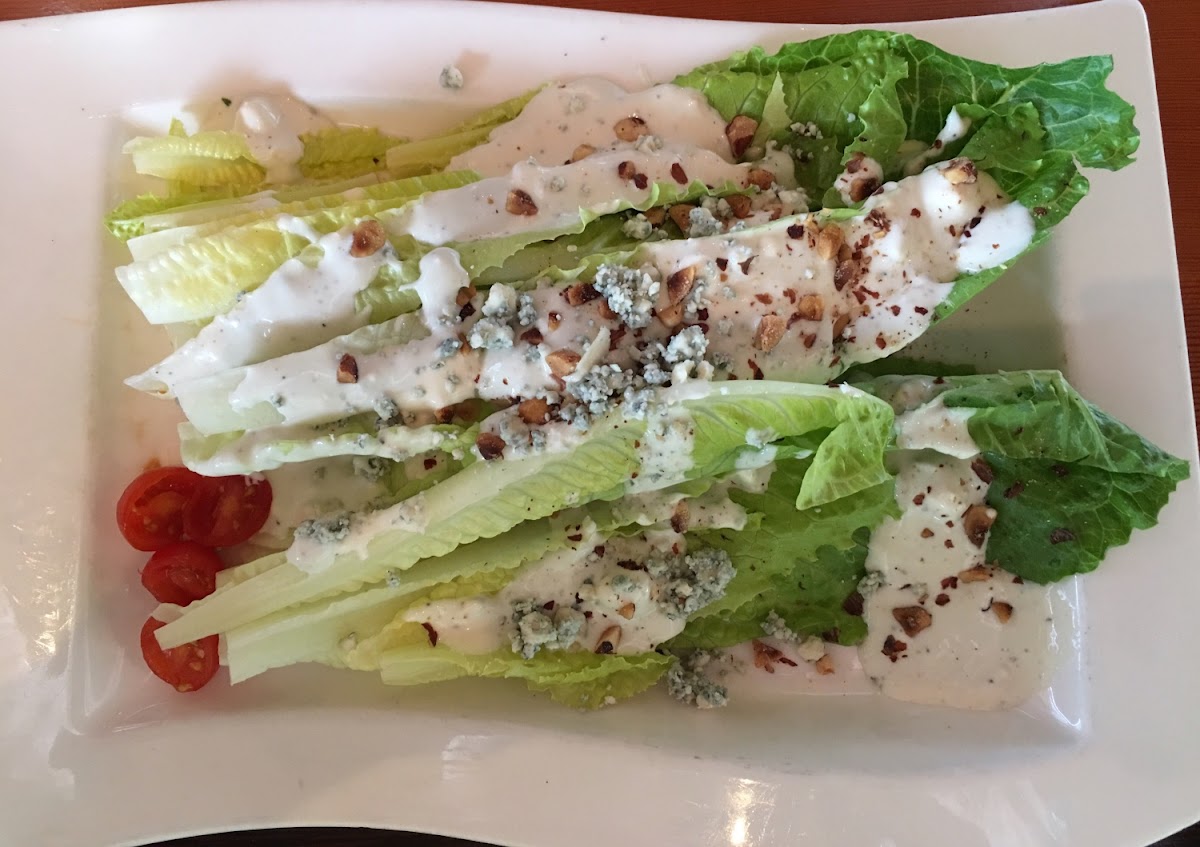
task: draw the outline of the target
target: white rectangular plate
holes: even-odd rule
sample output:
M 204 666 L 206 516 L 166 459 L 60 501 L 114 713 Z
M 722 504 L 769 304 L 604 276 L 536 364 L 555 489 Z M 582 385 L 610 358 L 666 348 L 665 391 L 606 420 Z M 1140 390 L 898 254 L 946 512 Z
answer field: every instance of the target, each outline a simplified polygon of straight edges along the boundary
M 136 632 L 151 606 L 133 577 L 141 558 L 124 547 L 111 520 L 117 494 L 146 458 L 171 456 L 171 410 L 120 385 L 162 346 L 111 278 L 121 252 L 99 223 L 124 187 L 118 144 L 162 106 L 282 87 L 340 114 L 417 135 L 548 79 L 598 73 L 639 86 L 744 48 L 818 36 L 835 28 L 686 21 L 468 3 L 317 0 L 301 5 L 249 0 L 0 24 L 0 154 L 6 177 L 0 199 L 0 265 L 9 301 L 0 318 L 0 360 L 8 370 L 0 437 L 0 829 L 5 843 L 97 847 L 223 829 L 315 823 L 391 827 L 538 846 L 630 843 L 764 845 L 821 844 L 1114 846 L 1149 842 L 1200 815 L 1200 691 L 1192 649 L 1200 641 L 1199 492 L 1194 478 L 1179 489 L 1156 528 L 1113 553 L 1100 572 L 1084 579 L 1086 663 L 1055 689 L 1073 700 L 1021 713 L 970 713 L 914 707 L 873 697 L 750 697 L 719 713 L 688 712 L 655 696 L 595 715 L 567 712 L 505 685 L 461 683 L 413 691 L 386 690 L 370 676 L 299 667 L 180 698 L 148 676 L 137 653 Z M 1106 0 L 1061 10 L 896 26 L 973 58 L 1019 65 L 1094 53 L 1114 54 L 1113 88 L 1136 105 L 1143 137 L 1137 163 L 1118 174 L 1093 173 L 1093 190 L 1052 240 L 930 339 L 945 356 L 989 368 L 1060 366 L 1087 397 L 1196 467 L 1196 439 L 1154 82 L 1144 15 L 1135 0 Z M 449 61 L 464 69 L 468 86 L 456 94 L 438 88 L 437 71 Z

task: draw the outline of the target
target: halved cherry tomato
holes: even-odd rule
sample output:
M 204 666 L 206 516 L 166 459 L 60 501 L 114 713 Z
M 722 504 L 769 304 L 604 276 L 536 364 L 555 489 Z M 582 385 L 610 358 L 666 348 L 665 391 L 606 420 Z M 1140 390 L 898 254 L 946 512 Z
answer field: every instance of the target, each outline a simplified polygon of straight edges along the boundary
M 142 585 L 160 602 L 185 606 L 212 593 L 216 586 L 215 575 L 225 565 L 213 549 L 189 541 L 173 543 L 154 553 L 141 573 Z
M 184 534 L 184 511 L 202 477 L 187 468 L 179 467 L 161 467 L 144 472 L 129 484 L 118 501 L 116 512 L 118 526 L 125 539 L 136 549 L 144 551 L 158 550 L 181 539 Z
M 143 624 L 140 637 L 142 653 L 147 665 L 154 674 L 180 692 L 196 691 L 208 683 L 215 675 L 219 665 L 218 646 L 218 636 L 213 635 L 166 650 L 160 646 L 154 632 L 166 624 L 152 617 Z
M 270 483 L 265 480 L 243 476 L 203 477 L 184 509 L 183 526 L 186 536 L 192 540 L 209 547 L 228 547 L 246 541 L 262 528 L 270 512 L 273 496 Z

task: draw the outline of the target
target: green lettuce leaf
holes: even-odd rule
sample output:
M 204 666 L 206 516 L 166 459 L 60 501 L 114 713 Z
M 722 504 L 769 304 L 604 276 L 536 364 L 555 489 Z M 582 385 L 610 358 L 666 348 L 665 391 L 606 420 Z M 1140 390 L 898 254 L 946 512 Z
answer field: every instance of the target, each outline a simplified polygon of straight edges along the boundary
M 947 377 L 937 386 L 946 407 L 974 410 L 966 426 L 994 474 L 986 500 L 999 513 L 988 537 L 988 557 L 1014 574 L 1041 584 L 1095 569 L 1108 550 L 1127 542 L 1133 530 L 1150 528 L 1178 483 L 1189 476 L 1188 463 L 1167 453 L 1085 401 L 1057 371 L 1028 371 L 988 375 Z M 856 384 L 864 390 L 885 398 L 905 380 L 884 378 Z
M 462 654 L 447 648 L 414 645 L 391 650 L 381 656 L 381 677 L 387 685 L 413 685 L 452 679 L 466 676 L 521 679 L 533 690 L 546 693 L 556 702 L 573 708 L 595 709 L 632 696 L 653 686 L 672 664 L 672 658 L 656 653 L 602 656 L 591 653 L 544 652 L 528 660 L 508 651 L 480 656 Z
M 366 583 L 382 581 L 390 570 L 406 570 L 423 559 L 440 556 L 477 539 L 497 536 L 522 522 L 547 516 L 563 508 L 622 497 L 643 456 L 658 464 L 653 452 L 669 436 L 659 428 L 690 430 L 691 466 L 642 474 L 638 490 L 661 489 L 687 480 L 719 476 L 735 469 L 748 454 L 760 454 L 765 431 L 777 440 L 807 437 L 813 444 L 824 433 L 796 495 L 796 508 L 820 506 L 887 480 L 882 453 L 893 418 L 890 407 L 866 394 L 839 388 L 758 381 L 727 384 L 705 396 L 677 400 L 668 420 L 625 419 L 617 412 L 602 420 L 569 452 L 537 454 L 523 459 L 475 463 L 419 495 L 419 503 L 406 501 L 395 511 L 366 517 L 381 530 L 343 548 L 329 547 L 332 563 L 308 573 L 289 563 L 273 567 L 232 588 L 191 604 L 182 617 L 159 630 L 160 643 L 171 646 L 243 625 L 284 608 L 338 590 L 351 591 Z M 407 528 L 401 518 L 411 509 L 423 516 L 420 526 Z M 393 529 L 385 522 L 393 516 L 399 522 Z

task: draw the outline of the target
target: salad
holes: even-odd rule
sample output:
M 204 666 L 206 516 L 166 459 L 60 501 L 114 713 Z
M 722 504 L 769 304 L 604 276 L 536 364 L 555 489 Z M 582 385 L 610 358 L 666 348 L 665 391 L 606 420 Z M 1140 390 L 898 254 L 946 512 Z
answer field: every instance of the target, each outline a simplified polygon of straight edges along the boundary
M 149 322 L 166 328 L 176 349 L 127 384 L 179 404 L 181 468 L 156 468 L 133 482 L 117 508 L 123 532 L 136 548 L 155 552 L 141 579 L 161 604 L 144 624 L 141 647 L 153 672 L 183 691 L 203 687 L 224 664 L 233 683 L 301 661 L 378 674 L 387 685 L 415 685 L 472 676 L 516 679 L 570 707 L 602 708 L 662 683 L 674 698 L 702 708 L 724 705 L 731 673 L 863 671 L 886 696 L 984 710 L 1017 706 L 1048 683 L 1057 638 L 1053 583 L 1095 569 L 1109 549 L 1150 526 L 1189 467 L 1086 401 L 1054 369 L 989 374 L 895 355 L 1037 248 L 1089 190 L 1084 170 L 1124 168 L 1139 145 L 1131 106 L 1106 88 L 1107 56 L 1013 70 L 958 57 L 908 35 L 867 30 L 741 53 L 637 92 L 598 78 L 555 81 L 490 108 L 440 136 L 413 140 L 332 122 L 294 98 L 224 99 L 211 126 L 127 142 L 136 171 L 165 180 L 164 191 L 124 201 L 105 220 L 132 255 L 116 277 Z M 450 65 L 439 76 L 449 90 L 471 84 Z M 214 548 L 233 548 L 240 563 L 226 568 Z

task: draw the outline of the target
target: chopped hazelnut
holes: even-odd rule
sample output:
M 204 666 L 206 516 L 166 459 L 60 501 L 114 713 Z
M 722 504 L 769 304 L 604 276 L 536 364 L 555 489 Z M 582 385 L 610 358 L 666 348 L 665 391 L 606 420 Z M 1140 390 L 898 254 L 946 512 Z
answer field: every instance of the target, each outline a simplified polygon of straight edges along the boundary
M 852 201 L 856 203 L 864 200 L 872 194 L 880 187 L 879 179 L 872 177 L 855 180 L 851 185 L 849 191 L 849 195 Z
M 805 294 L 800 297 L 796 305 L 795 313 L 800 320 L 813 321 L 820 321 L 824 315 L 824 307 L 823 300 L 819 294 Z
M 666 211 L 665 207 L 659 206 L 645 210 L 642 214 L 651 225 L 656 227 L 661 225 L 664 221 L 666 216 Z
M 477 290 L 473 284 L 466 286 L 460 287 L 456 293 L 455 304 L 460 307 L 466 306 L 476 296 Z
M 379 221 L 372 219 L 367 219 L 358 223 L 352 234 L 352 241 L 349 252 L 351 256 L 358 258 L 374 254 L 383 247 L 386 242 L 386 233 Z
M 538 208 L 530 195 L 522 189 L 513 189 L 509 191 L 506 201 L 505 208 L 511 214 L 523 216 L 532 216 L 538 214 Z
M 636 116 L 629 116 L 617 121 L 613 128 L 617 138 L 623 141 L 631 142 L 648 133 L 649 131 L 645 121 L 641 118 Z
M 835 316 L 832 329 L 832 336 L 835 341 L 842 336 L 850 321 L 850 313 L 843 313 Z
M 621 641 L 621 630 L 619 626 L 614 625 L 609 627 L 603 631 L 595 648 L 595 652 L 599 654 L 611 654 L 615 652 Z
M 559 377 L 564 377 L 573 373 L 581 358 L 580 354 L 570 349 L 559 349 L 546 354 L 546 362 L 553 374 Z
M 627 620 L 631 619 L 636 612 L 636 608 L 635 604 L 631 602 L 627 602 L 617 609 L 617 613 L 623 618 Z
M 683 268 L 670 275 L 667 279 L 666 290 L 668 305 L 674 305 L 683 301 L 692 290 L 696 274 L 696 266 L 692 265 Z
M 518 415 L 523 422 L 529 425 L 541 425 L 547 422 L 549 414 L 549 404 L 545 398 L 530 398 L 519 403 L 517 409 Z
M 544 339 L 540 330 L 536 327 L 531 327 L 519 336 L 522 341 L 535 346 L 542 343 Z
M 841 228 L 834 224 L 829 224 L 821 229 L 817 237 L 817 251 L 819 256 L 825 260 L 833 259 L 838 253 L 844 242 L 844 234 Z
M 818 673 L 822 675 L 828 675 L 833 674 L 835 670 L 832 658 L 827 652 L 815 662 L 814 666 Z
M 595 148 L 589 144 L 579 144 L 574 150 L 570 160 L 572 163 L 580 161 L 595 153 Z
M 631 161 L 627 160 L 619 163 L 617 167 L 617 173 L 620 178 L 627 182 L 633 179 L 637 174 L 636 165 Z
M 894 618 L 909 638 L 914 637 L 931 625 L 932 621 L 932 613 L 917 604 L 916 606 L 898 607 L 891 610 Z
M 969 540 L 977 547 L 982 547 L 987 535 L 997 516 L 996 510 L 981 504 L 972 504 L 962 516 L 964 529 Z
M 747 174 L 747 179 L 748 183 L 764 191 L 770 189 L 775 181 L 775 174 L 768 170 L 760 168 L 751 168 Z
M 725 133 L 735 159 L 741 158 L 749 147 L 758 128 L 758 122 L 754 119 L 744 115 L 737 115 L 726 126 Z
M 491 432 L 483 432 L 478 435 L 476 442 L 476 446 L 483 459 L 489 461 L 502 457 L 506 444 L 500 436 Z
M 690 212 L 694 207 L 689 204 L 675 204 L 669 207 L 668 213 L 671 218 L 683 233 L 686 235 L 690 227 Z
M 681 500 L 676 505 L 670 519 L 670 524 L 673 530 L 677 533 L 685 533 L 689 525 L 690 515 L 690 508 L 686 500 Z
M 961 157 L 951 160 L 941 173 L 952 185 L 976 183 L 978 174 L 975 164 L 969 159 Z
M 734 194 L 724 198 L 728 204 L 735 218 L 739 219 L 743 219 L 749 216 L 752 211 L 752 202 L 748 196 L 739 194 Z
M 971 568 L 961 571 L 957 575 L 960 582 L 968 583 L 986 581 L 992 577 L 992 573 L 991 569 L 984 565 L 976 565 Z
M 337 371 L 337 382 L 343 384 L 354 383 L 358 382 L 359 374 L 357 362 L 355 358 L 349 354 L 343 354 L 339 359 Z
M 991 610 L 1001 623 L 1007 623 L 1013 615 L 1013 606 L 1007 602 L 997 601 L 993 600 L 990 606 Z
M 600 295 L 596 288 L 592 285 L 587 283 L 578 283 L 567 288 L 565 292 L 566 299 L 569 304 L 573 306 L 579 306 L 585 303 L 598 298 Z
M 753 345 L 756 349 L 766 352 L 774 348 L 782 338 L 786 330 L 786 321 L 777 315 L 765 315 L 760 320 L 753 339 Z
M 656 310 L 656 316 L 661 323 L 668 328 L 672 329 L 680 325 L 683 319 L 684 307 L 684 303 L 678 303 Z

